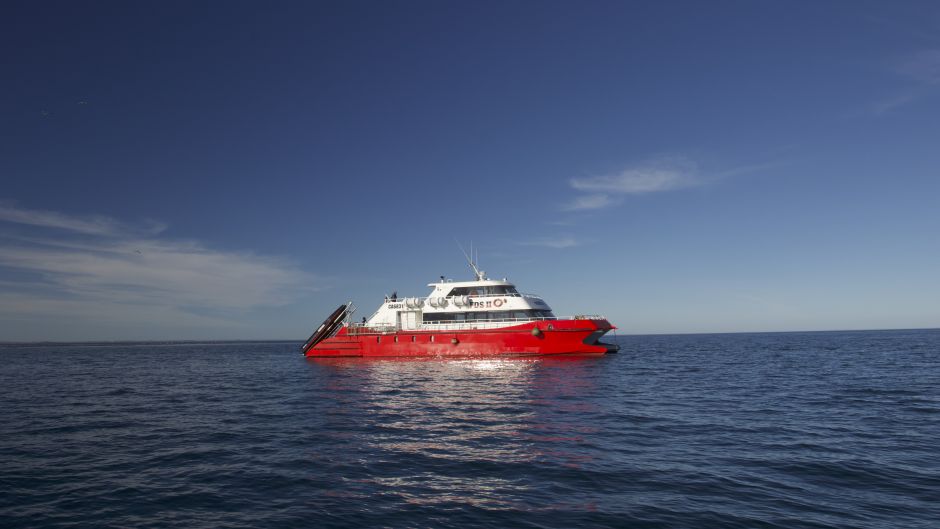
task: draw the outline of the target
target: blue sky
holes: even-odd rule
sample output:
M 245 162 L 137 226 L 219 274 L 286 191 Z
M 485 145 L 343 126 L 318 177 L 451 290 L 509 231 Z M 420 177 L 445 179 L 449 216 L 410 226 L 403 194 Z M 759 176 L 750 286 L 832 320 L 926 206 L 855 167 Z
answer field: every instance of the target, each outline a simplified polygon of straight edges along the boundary
M 3 77 L 0 105 L 0 340 L 303 338 L 338 304 L 351 298 L 368 314 L 388 291 L 421 296 L 436 276 L 469 277 L 455 239 L 478 246 L 483 269 L 545 296 L 559 314 L 605 313 L 626 333 L 711 332 L 936 327 L 940 322 L 940 10 L 933 2 L 536 2 L 128 3 L 20 2 L 7 5 L 0 23 Z

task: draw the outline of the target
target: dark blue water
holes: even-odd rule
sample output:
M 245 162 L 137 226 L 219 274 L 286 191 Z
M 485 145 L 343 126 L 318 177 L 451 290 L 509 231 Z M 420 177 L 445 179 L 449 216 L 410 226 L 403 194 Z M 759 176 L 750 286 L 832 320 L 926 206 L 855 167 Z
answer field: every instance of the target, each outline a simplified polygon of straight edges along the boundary
M 299 356 L 297 343 L 0 346 L 0 527 L 183 527 L 371 527 L 928 528 L 940 528 L 940 331 L 865 332 L 621 337 L 621 354 L 584 359 L 421 361 L 309 361 Z

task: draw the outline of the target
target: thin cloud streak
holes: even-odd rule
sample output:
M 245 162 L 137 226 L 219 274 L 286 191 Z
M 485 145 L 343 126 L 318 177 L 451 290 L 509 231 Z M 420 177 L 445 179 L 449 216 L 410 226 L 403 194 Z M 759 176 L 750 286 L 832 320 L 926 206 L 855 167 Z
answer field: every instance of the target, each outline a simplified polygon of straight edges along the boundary
M 638 194 L 667 191 L 691 186 L 699 184 L 696 175 L 697 169 L 695 164 L 684 159 L 674 159 L 636 168 L 628 168 L 616 174 L 571 179 L 570 183 L 573 188 L 582 191 L 588 191 L 627 194 Z
M 907 92 L 899 93 L 893 97 L 878 101 L 870 105 L 871 112 L 876 115 L 881 115 L 889 113 L 894 110 L 916 100 L 921 95 L 916 91 L 909 91 Z
M 935 92 L 940 85 L 940 49 L 924 49 L 910 54 L 894 61 L 889 69 L 899 77 L 907 79 L 913 86 L 909 86 L 890 97 L 885 98 L 870 105 L 869 110 L 876 115 L 881 115 L 889 113 L 901 107 L 915 102 Z
M 137 240 L 111 244 L 106 243 L 84 250 L 55 247 L 0 246 L 0 266 L 38 274 L 49 284 L 59 287 L 64 292 L 90 300 L 103 300 L 139 304 L 159 304 L 176 306 L 227 309 L 247 309 L 258 306 L 286 304 L 292 288 L 303 288 L 303 273 L 276 259 L 207 249 L 196 243 Z
M 547 237 L 519 243 L 524 246 L 534 246 L 551 248 L 556 249 L 562 249 L 569 248 L 581 245 L 581 242 L 572 237 L 564 236 L 565 237 L 551 238 Z
M 926 49 L 912 54 L 897 62 L 895 70 L 899 74 L 920 82 L 933 85 L 940 85 L 940 49 Z
M 606 194 L 593 194 L 591 195 L 584 195 L 577 197 L 570 203 L 562 207 L 566 211 L 581 211 L 601 209 L 616 205 L 619 201 Z
M 6 322 L 14 321 L 29 322 L 42 321 L 48 328 L 56 327 L 66 322 L 73 325 L 79 323 L 92 327 L 106 323 L 111 326 L 125 326 L 159 328 L 167 327 L 193 329 L 236 329 L 240 326 L 239 322 L 219 317 L 183 312 L 167 306 L 148 306 L 140 305 L 129 307 L 126 303 L 107 301 L 101 301 L 91 304 L 82 299 L 69 299 L 47 294 L 9 292 L 0 294 L 0 313 Z
M 10 235 L 0 236 L 0 265 L 23 277 L 23 281 L 0 297 L 0 313 L 27 315 L 35 317 L 88 319 L 89 315 L 98 315 L 108 321 L 98 323 L 149 322 L 156 326 L 185 322 L 188 327 L 200 322 L 214 326 L 233 324 L 237 319 L 227 318 L 259 308 L 285 305 L 315 290 L 320 280 L 285 259 L 248 253 L 212 249 L 199 242 L 138 235 L 149 229 L 128 224 L 106 217 L 74 217 L 55 212 L 3 207 L 0 211 L 0 221 L 17 225 L 28 230 L 37 227 L 57 229 L 57 235 L 43 237 Z
M 741 166 L 718 172 L 713 172 L 705 176 L 698 170 L 698 164 L 684 157 L 663 158 L 637 167 L 629 167 L 618 173 L 607 175 L 570 179 L 571 188 L 591 193 L 575 197 L 571 202 L 562 206 L 563 211 L 580 211 L 597 210 L 619 205 L 625 196 L 674 191 L 708 184 L 733 176 L 760 171 L 779 166 L 780 162 L 770 162 Z
M 576 197 L 561 208 L 566 211 L 583 211 L 604 209 L 620 204 L 623 196 L 669 191 L 696 186 L 702 183 L 698 176 L 697 164 L 687 159 L 680 157 L 658 159 L 643 165 L 627 168 L 617 173 L 605 175 L 577 178 L 573 178 L 568 182 L 573 189 L 589 193 Z
M 111 236 L 129 232 L 140 232 L 152 234 L 158 234 L 166 229 L 166 225 L 162 223 L 152 222 L 145 226 L 134 227 L 103 216 L 94 216 L 80 217 L 65 215 L 54 211 L 25 209 L 8 202 L 0 202 L 0 222 L 8 222 L 18 224 L 57 229 L 89 235 L 104 235 Z

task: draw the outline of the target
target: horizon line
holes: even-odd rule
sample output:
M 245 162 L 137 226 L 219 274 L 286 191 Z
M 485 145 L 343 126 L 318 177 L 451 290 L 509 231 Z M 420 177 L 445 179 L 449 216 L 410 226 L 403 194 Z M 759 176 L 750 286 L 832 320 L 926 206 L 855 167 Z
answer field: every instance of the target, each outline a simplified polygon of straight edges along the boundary
M 166 344 L 194 344 L 207 343 L 212 344 L 241 343 L 303 343 L 304 339 L 187 339 L 175 340 L 171 339 L 131 340 L 97 340 L 63 341 L 42 340 L 34 341 L 0 341 L 0 346 L 59 345 L 114 345 L 147 344 L 153 345 Z M 685 336 L 708 335 L 747 334 L 797 334 L 820 333 L 861 332 L 930 331 L 940 331 L 940 327 L 915 327 L 909 328 L 903 327 L 901 328 L 874 328 L 811 330 L 763 331 L 737 331 L 703 332 L 649 333 L 616 333 L 613 337 L 628 336 Z

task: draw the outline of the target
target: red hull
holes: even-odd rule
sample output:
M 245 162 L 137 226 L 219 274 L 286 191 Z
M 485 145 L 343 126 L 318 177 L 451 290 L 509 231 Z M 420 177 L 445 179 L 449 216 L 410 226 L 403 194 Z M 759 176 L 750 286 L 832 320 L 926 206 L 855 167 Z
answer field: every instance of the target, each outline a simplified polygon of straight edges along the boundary
M 494 329 L 473 329 L 449 331 L 431 330 L 380 332 L 367 329 L 357 329 L 351 334 L 348 327 L 341 328 L 337 334 L 318 343 L 304 353 L 309 357 L 378 357 L 455 356 L 463 357 L 482 356 L 580 354 L 604 354 L 617 349 L 597 342 L 605 332 L 615 328 L 607 320 L 569 319 L 529 322 L 509 327 Z

